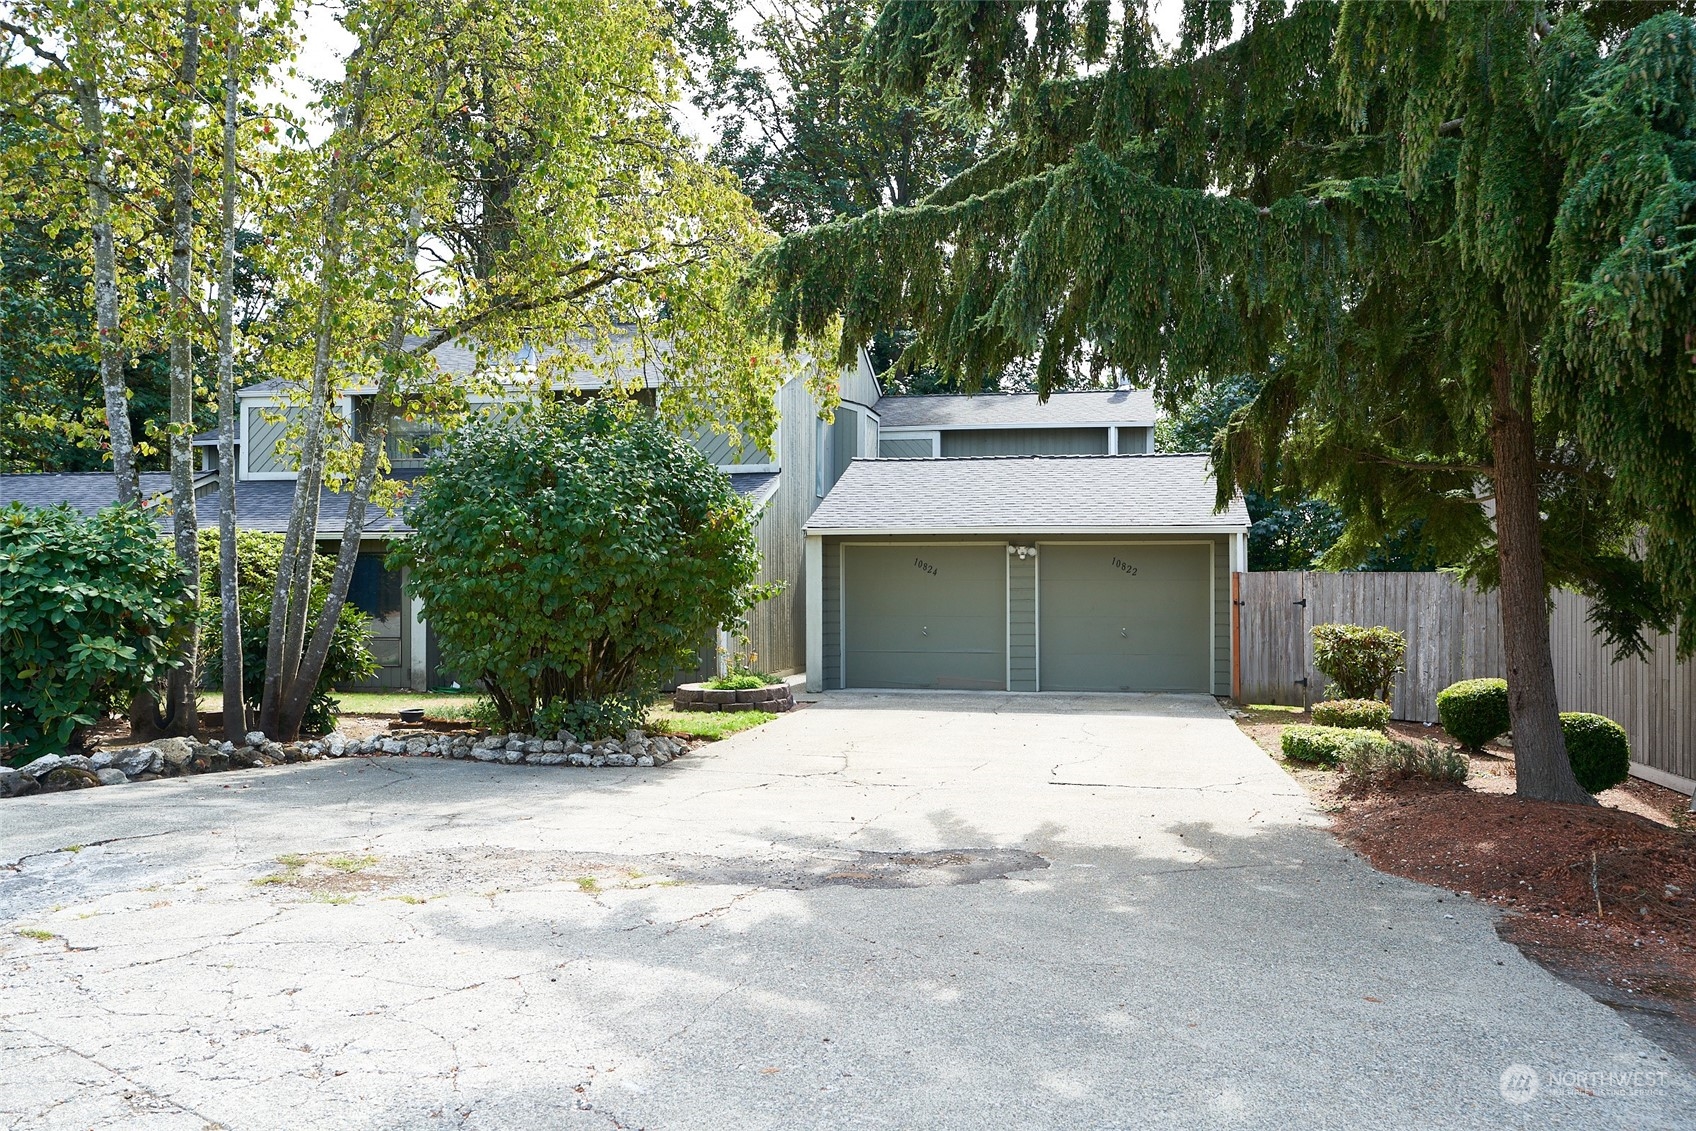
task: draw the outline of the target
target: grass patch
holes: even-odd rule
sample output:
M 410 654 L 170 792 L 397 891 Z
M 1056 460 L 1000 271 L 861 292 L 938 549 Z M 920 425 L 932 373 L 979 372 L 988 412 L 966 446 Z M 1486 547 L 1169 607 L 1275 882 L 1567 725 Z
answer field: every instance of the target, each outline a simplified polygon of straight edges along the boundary
M 56 937 L 52 932 L 37 928 L 22 928 L 15 932 L 18 936 L 38 941 L 47 941 Z
M 291 883 L 296 877 L 296 873 L 292 871 L 284 873 L 273 873 L 253 879 L 251 883 L 256 886 L 262 886 L 279 885 Z
M 309 859 L 303 855 L 290 853 L 281 855 L 275 858 L 277 863 L 291 869 L 298 869 L 304 867 Z
M 673 709 L 668 704 L 650 711 L 646 727 L 650 732 L 705 739 L 715 741 L 772 721 L 777 718 L 777 714 L 760 711 L 730 712 L 680 712 Z
M 423 708 L 428 716 L 441 718 L 462 719 L 468 716 L 483 697 L 475 692 L 347 691 L 333 694 L 340 703 L 339 714 L 396 716 L 401 709 Z
M 583 876 L 577 878 L 575 881 L 580 891 L 585 894 L 598 894 L 601 889 L 598 880 L 592 876 Z
M 409 905 L 420 905 L 428 902 L 428 897 L 422 897 L 411 895 L 396 895 L 383 898 L 390 900 L 399 901 Z
M 79 853 L 83 850 L 85 846 L 81 844 L 73 844 L 64 847 L 59 851 L 74 854 Z
M 325 866 L 345 874 L 353 874 L 367 869 L 373 866 L 378 862 L 376 856 L 339 856 L 327 858 L 323 862 Z
M 344 905 L 354 902 L 354 897 L 350 895 L 336 894 L 325 892 L 317 892 L 311 898 L 309 902 L 334 905 Z

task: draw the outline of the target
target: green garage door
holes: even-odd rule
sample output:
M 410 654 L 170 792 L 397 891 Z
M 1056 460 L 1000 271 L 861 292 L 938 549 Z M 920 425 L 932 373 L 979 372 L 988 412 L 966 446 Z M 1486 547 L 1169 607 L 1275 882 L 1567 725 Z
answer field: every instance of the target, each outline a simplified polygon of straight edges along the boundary
M 843 614 L 844 687 L 866 688 L 1006 689 L 1006 549 L 998 543 L 987 546 L 846 546 L 844 559 Z
M 1112 544 L 1044 544 L 1039 548 L 1039 681 L 1042 690 L 1210 692 L 1211 662 L 1210 546 L 1204 545 Z

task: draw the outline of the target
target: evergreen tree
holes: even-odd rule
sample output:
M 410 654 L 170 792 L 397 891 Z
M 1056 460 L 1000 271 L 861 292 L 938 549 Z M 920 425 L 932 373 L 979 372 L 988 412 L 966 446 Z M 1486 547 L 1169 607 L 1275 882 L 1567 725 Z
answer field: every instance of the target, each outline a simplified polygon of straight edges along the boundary
M 1362 558 L 1417 518 L 1421 543 L 1500 591 L 1520 794 L 1586 802 L 1569 768 L 1557 713 L 1546 606 L 1550 585 L 1576 586 L 1596 599 L 1599 626 L 1623 653 L 1643 648 L 1643 630 L 1682 616 L 1682 650 L 1696 649 L 1696 165 L 1696 22 L 1665 4 L 1530 3 L 1452 5 L 1254 0 L 1237 28 L 1232 3 L 1187 0 L 1181 41 L 1166 51 L 1136 7 L 1122 20 L 1108 0 L 942 3 L 888 3 L 864 48 L 893 91 L 952 81 L 1006 116 L 1002 144 L 923 201 L 793 235 L 765 258 L 785 332 L 820 331 L 841 315 L 845 350 L 889 323 L 914 327 L 913 353 L 963 380 L 1032 357 L 1042 390 L 1099 357 L 1176 398 L 1222 374 L 1251 373 L 1263 383 L 1215 446 L 1222 497 L 1242 483 L 1324 495 L 1338 504 L 1345 527 L 1335 555 Z

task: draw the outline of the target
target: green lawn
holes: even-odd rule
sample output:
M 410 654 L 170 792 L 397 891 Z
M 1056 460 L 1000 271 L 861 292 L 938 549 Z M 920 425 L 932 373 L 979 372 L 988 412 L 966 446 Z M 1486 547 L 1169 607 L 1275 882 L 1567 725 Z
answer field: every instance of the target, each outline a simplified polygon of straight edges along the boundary
M 734 712 L 677 712 L 667 703 L 662 703 L 650 713 L 648 726 L 651 730 L 675 735 L 717 740 L 774 720 L 778 716 L 772 713 L 756 711 Z
M 336 693 L 343 714 L 394 716 L 404 708 L 423 707 L 430 718 L 464 718 L 482 697 L 473 692 L 347 691 Z M 657 701 L 649 717 L 648 729 L 657 732 L 714 740 L 772 721 L 777 715 L 767 712 L 678 712 L 672 709 L 668 698 Z M 216 695 L 202 698 L 207 709 L 217 709 Z
M 334 694 L 341 704 L 340 713 L 367 715 L 397 715 L 401 709 L 421 707 L 432 717 L 461 718 L 482 697 L 474 693 L 386 691 L 341 691 Z

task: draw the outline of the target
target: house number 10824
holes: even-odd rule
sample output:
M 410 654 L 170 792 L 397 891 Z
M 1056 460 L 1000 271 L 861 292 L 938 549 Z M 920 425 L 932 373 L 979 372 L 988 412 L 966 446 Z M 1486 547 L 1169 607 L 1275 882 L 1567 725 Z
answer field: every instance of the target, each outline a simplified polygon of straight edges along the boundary
M 936 566 L 918 557 L 914 557 L 914 565 L 918 568 L 932 575 L 938 575 L 938 570 Z
M 1133 576 L 1137 574 L 1138 570 L 1136 566 L 1118 557 L 1113 557 L 1112 562 L 1114 567 L 1127 574 Z

